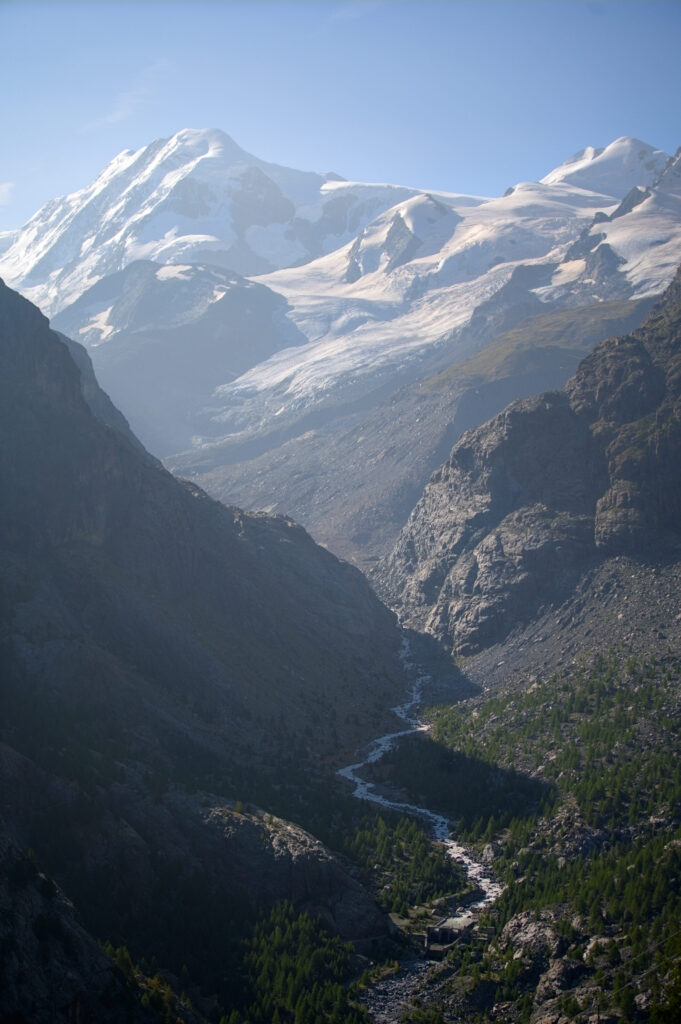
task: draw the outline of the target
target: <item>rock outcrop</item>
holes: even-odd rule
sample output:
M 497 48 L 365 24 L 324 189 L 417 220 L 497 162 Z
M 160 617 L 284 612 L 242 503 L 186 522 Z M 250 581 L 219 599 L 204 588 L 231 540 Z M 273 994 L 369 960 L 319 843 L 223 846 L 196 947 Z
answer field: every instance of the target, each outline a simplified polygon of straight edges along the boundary
M 294 906 L 321 918 L 329 929 L 356 940 L 370 938 L 385 934 L 386 918 L 375 903 L 367 898 L 367 893 L 356 877 L 356 869 L 348 862 L 344 862 L 311 834 L 293 823 L 271 815 L 260 818 L 222 807 L 214 807 L 208 813 L 205 820 L 220 835 L 223 845 L 223 853 L 235 882 L 246 888 L 257 878 L 258 899 L 272 904 L 284 889 Z
M 456 653 L 471 654 L 502 639 L 515 626 L 528 622 L 543 604 L 565 597 L 581 573 L 608 555 L 643 555 L 679 539 L 681 504 L 681 272 L 677 276 L 638 331 L 600 343 L 582 363 L 564 390 L 515 402 L 488 423 L 465 434 L 455 446 L 447 463 L 431 477 L 392 554 L 381 564 L 374 578 L 378 589 L 408 625 L 432 633 Z

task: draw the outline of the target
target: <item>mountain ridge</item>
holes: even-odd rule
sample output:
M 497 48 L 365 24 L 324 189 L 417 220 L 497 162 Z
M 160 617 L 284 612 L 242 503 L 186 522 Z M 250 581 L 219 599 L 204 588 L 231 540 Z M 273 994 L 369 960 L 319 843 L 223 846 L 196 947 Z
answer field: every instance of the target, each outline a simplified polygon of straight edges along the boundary
M 2 286 L 2 424 L 5 441 L 0 466 L 3 482 L 0 504 L 0 536 L 6 565 L 13 567 L 5 579 L 8 622 L 12 623 L 14 600 L 22 610 L 23 625 L 18 628 L 19 650 L 47 609 L 40 587 L 54 588 L 54 635 L 63 637 L 53 652 L 69 661 L 71 645 L 83 629 L 68 624 L 80 603 L 93 658 L 116 651 L 138 673 L 172 691 L 184 671 L 200 692 L 222 677 L 215 709 L 217 719 L 242 702 L 257 710 L 263 677 L 286 687 L 298 692 L 293 702 L 304 700 L 315 662 L 350 678 L 350 667 L 365 641 L 375 650 L 377 635 L 387 639 L 385 664 L 374 663 L 380 691 L 391 673 L 400 678 L 397 649 L 401 643 L 390 613 L 378 603 L 358 571 L 320 548 L 291 520 L 247 513 L 215 503 L 193 484 L 178 482 L 119 429 L 93 417 L 83 397 L 81 378 L 68 351 L 34 307 Z M 147 629 L 160 651 L 171 651 L 156 668 L 146 659 L 141 638 Z M 331 600 L 338 631 L 317 639 L 314 631 Z M 289 666 L 284 668 L 265 652 L 288 632 Z M 182 619 L 195 653 L 180 653 L 181 641 L 170 625 Z M 291 616 L 299 600 L 310 604 L 295 627 Z M 35 648 L 25 665 L 41 665 L 39 628 Z M 244 672 L 241 694 L 228 677 Z M 252 634 L 261 639 L 245 653 L 244 638 Z M 330 741 L 322 725 L 317 750 Z M 264 565 L 260 550 L 268 550 L 269 564 Z M 335 700 L 332 686 L 326 696 Z

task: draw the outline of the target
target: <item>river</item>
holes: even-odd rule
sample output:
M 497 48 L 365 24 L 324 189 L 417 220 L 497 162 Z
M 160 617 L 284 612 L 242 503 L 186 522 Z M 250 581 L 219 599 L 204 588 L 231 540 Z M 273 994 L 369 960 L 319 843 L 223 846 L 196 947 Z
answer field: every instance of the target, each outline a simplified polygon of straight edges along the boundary
M 415 677 L 408 701 L 392 709 L 405 724 L 406 728 L 379 737 L 369 744 L 365 757 L 356 763 L 337 770 L 338 774 L 354 785 L 353 795 L 359 799 L 370 801 L 383 807 L 420 818 L 428 824 L 434 840 L 443 844 L 449 856 L 465 868 L 469 881 L 484 894 L 479 900 L 457 911 L 457 917 L 468 917 L 472 921 L 478 917 L 482 908 L 495 900 L 502 892 L 503 886 L 489 874 L 486 866 L 472 856 L 470 851 L 463 847 L 452 834 L 450 821 L 444 816 L 424 806 L 390 799 L 378 792 L 376 785 L 360 777 L 362 769 L 380 760 L 401 737 L 428 731 L 430 726 L 419 721 L 417 712 L 430 676 L 420 670 L 410 659 L 409 641 L 405 639 L 401 654 L 406 670 Z M 396 976 L 387 978 L 371 988 L 367 994 L 366 1004 L 373 1019 L 378 1024 L 399 1020 L 400 1011 L 432 964 L 425 960 L 412 959 L 404 963 L 402 972 Z

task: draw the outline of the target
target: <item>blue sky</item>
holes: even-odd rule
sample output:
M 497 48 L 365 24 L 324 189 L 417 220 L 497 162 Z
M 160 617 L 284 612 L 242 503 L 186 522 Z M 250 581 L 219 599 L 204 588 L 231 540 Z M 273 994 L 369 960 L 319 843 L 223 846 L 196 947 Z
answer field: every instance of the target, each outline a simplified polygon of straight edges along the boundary
M 537 179 L 585 145 L 603 146 L 620 135 L 632 135 L 672 153 L 681 143 L 681 112 L 678 57 L 681 47 L 681 0 L 591 0 L 475 0 L 350 0 L 346 2 L 267 0 L 194 2 L 147 0 L 131 2 L 0 0 L 0 96 L 0 230 L 21 225 L 48 198 L 86 185 L 120 150 L 139 147 L 185 127 L 220 127 L 244 148 L 267 160 L 311 170 L 333 170 L 350 179 L 396 182 L 420 187 L 494 195 L 520 180 Z

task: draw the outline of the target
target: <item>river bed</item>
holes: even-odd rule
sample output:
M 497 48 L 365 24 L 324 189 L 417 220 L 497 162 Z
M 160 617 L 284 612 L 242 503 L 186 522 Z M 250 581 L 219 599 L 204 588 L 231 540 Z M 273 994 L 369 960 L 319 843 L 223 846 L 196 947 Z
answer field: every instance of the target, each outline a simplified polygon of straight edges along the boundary
M 465 868 L 470 883 L 484 894 L 480 899 L 457 912 L 458 918 L 468 918 L 471 923 L 479 916 L 482 909 L 501 894 L 503 886 L 491 876 L 486 866 L 472 856 L 470 851 L 458 842 L 452 832 L 449 819 L 427 807 L 391 799 L 381 793 L 376 785 L 362 778 L 361 772 L 367 765 L 376 763 L 402 737 L 429 730 L 429 726 L 419 721 L 417 710 L 422 702 L 423 692 L 430 679 L 429 675 L 420 671 L 410 659 L 409 641 L 404 640 L 402 658 L 407 669 L 415 678 L 408 701 L 392 709 L 405 724 L 405 728 L 379 737 L 369 744 L 365 757 L 356 763 L 337 770 L 338 774 L 352 784 L 355 797 L 401 813 L 418 817 L 426 822 L 434 839 L 443 844 L 449 856 Z M 403 963 L 400 974 L 385 979 L 370 989 L 365 1000 L 368 1010 L 377 1024 L 399 1020 L 401 1008 L 405 1006 L 420 981 L 433 965 L 427 960 L 412 959 Z

